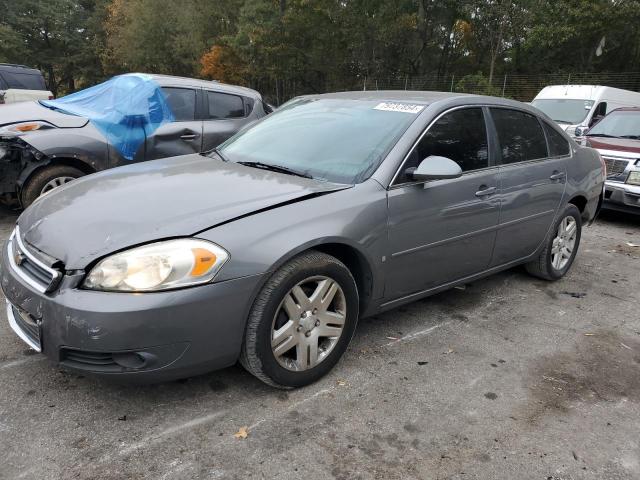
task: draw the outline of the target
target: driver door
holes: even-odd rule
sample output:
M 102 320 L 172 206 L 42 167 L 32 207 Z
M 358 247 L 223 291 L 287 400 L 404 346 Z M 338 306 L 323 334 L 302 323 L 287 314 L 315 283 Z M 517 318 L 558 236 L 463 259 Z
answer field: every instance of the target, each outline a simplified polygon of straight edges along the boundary
M 390 253 L 386 262 L 386 275 L 385 299 L 391 300 L 417 293 L 484 271 L 489 266 L 495 241 L 500 208 L 497 196 L 498 174 L 493 161 L 484 117 L 485 113 L 481 107 L 467 107 L 446 112 L 432 125 L 409 154 L 388 192 L 389 237 Z M 409 182 L 403 172 L 409 167 L 415 167 L 430 155 L 447 157 L 460 165 L 464 175 L 455 179 L 420 182 Z

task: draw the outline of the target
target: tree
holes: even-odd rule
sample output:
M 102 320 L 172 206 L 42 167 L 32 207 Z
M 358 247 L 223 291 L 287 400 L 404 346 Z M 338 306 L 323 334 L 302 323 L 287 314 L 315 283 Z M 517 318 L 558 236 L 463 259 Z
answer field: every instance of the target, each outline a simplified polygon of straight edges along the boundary
M 102 76 L 101 66 L 97 53 L 101 46 L 94 41 L 101 27 L 98 18 L 106 3 L 101 0 L 49 0 L 45 2 L 36 0 L 24 0 L 18 1 L 0 0 L 0 11 L 4 12 L 0 24 L 0 57 L 9 62 L 24 64 L 38 68 L 44 72 L 48 87 L 54 94 L 75 90 L 78 84 L 90 84 Z

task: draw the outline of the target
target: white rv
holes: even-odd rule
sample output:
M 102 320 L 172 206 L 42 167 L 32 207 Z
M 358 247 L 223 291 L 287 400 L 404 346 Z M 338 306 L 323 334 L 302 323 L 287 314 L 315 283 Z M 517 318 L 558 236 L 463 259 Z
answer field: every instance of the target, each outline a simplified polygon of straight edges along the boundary
M 590 128 L 612 110 L 622 107 L 640 107 L 640 93 L 604 86 L 582 85 L 555 85 L 543 88 L 534 99 L 531 104 L 542 111 L 559 124 L 569 135 L 575 136 L 577 127 Z

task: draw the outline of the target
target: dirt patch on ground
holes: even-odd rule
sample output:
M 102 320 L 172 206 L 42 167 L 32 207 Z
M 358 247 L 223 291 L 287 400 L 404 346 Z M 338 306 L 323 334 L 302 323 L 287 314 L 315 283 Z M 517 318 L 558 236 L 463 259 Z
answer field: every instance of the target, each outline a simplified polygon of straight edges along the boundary
M 625 243 L 616 245 L 613 251 L 614 252 L 619 254 L 626 255 L 633 258 L 640 258 L 640 248 L 636 244 L 630 243 Z
M 599 331 L 579 336 L 572 351 L 559 353 L 544 357 L 534 364 L 526 381 L 531 396 L 526 415 L 530 422 L 535 423 L 542 415 L 567 413 L 574 404 L 582 402 L 609 402 L 624 399 L 640 403 L 640 338 L 623 337 L 613 331 Z

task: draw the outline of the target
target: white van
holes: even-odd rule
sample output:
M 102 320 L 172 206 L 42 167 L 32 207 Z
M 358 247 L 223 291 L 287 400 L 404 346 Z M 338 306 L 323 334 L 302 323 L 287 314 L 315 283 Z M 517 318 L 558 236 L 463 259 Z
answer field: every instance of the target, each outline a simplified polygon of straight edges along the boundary
M 0 63 L 0 104 L 4 104 L 28 101 L 53 99 L 53 93 L 47 90 L 42 73 L 38 70 L 21 65 L 7 64 Z
M 612 110 L 622 107 L 640 107 L 640 93 L 604 86 L 582 85 L 555 85 L 543 88 L 534 99 L 531 104 L 546 114 L 562 127 L 570 136 L 575 136 L 577 127 L 590 128 Z

